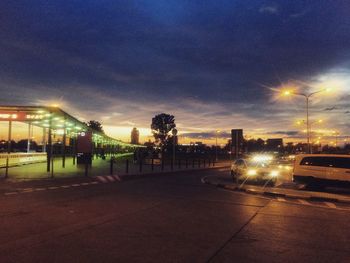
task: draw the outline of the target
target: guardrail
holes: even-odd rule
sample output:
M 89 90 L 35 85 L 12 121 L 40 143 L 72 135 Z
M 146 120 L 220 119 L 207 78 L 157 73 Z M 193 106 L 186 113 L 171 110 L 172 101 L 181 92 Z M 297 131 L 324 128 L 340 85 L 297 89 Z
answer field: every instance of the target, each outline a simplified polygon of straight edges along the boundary
M 141 174 L 144 167 L 151 167 L 151 172 L 155 171 L 155 166 L 162 171 L 166 170 L 166 165 L 168 165 L 167 169 L 172 171 L 176 169 L 188 168 L 215 167 L 216 162 L 215 159 L 179 159 L 173 164 L 173 160 L 169 160 L 155 159 L 150 159 L 138 160 L 138 169 Z M 125 173 L 128 174 L 130 169 L 130 163 L 128 159 L 123 162 L 117 162 L 117 159 L 112 157 L 110 161 L 110 174 L 112 175 L 114 174 L 114 170 L 117 165 L 121 167 L 124 166 L 125 168 Z
M 0 168 L 2 168 L 6 167 L 7 161 L 8 158 L 8 165 L 9 167 L 21 165 L 26 164 L 44 162 L 47 160 L 47 154 L 45 153 L 11 153 L 9 154 L 5 153 L 1 153 L 0 156 Z

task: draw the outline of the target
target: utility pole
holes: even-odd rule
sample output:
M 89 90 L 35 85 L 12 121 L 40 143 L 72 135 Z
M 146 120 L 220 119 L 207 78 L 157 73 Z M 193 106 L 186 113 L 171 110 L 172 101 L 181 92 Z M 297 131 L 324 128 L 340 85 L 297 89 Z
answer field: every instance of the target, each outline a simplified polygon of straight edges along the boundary
M 176 137 L 178 132 L 176 128 L 174 128 L 173 130 L 172 128 L 173 142 L 173 165 L 175 165 L 175 158 L 176 144 L 175 146 L 176 142 Z

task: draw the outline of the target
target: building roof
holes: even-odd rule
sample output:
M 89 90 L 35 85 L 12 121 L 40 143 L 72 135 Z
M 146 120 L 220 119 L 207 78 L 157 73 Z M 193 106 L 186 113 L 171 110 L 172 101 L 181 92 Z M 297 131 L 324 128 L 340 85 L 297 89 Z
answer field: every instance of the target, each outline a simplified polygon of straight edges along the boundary
M 121 140 L 118 140 L 108 136 L 106 134 L 93 130 L 87 126 L 87 124 L 79 120 L 73 116 L 64 111 L 58 107 L 38 106 L 0 106 L 0 121 L 16 121 L 20 122 L 29 123 L 35 126 L 46 128 L 50 128 L 57 131 L 62 131 L 62 134 L 65 129 L 68 136 L 76 136 L 79 132 L 93 131 L 93 138 L 95 142 L 100 142 L 112 145 L 116 145 L 124 147 L 139 147 L 141 146 L 122 142 Z

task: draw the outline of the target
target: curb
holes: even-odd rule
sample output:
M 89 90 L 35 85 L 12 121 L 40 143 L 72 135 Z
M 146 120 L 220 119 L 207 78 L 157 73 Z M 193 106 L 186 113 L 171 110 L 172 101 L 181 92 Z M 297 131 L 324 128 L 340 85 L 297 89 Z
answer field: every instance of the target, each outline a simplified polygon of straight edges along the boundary
M 139 179 L 154 178 L 158 177 L 171 175 L 175 173 L 180 173 L 205 171 L 207 170 L 218 169 L 227 168 L 227 166 L 215 166 L 213 167 L 207 167 L 191 169 L 190 168 L 182 170 L 165 171 L 161 172 L 147 173 L 127 174 L 119 175 L 120 181 L 126 181 Z
M 306 197 L 290 194 L 279 193 L 271 191 L 262 191 L 244 188 L 242 188 L 235 186 L 228 185 L 220 183 L 213 183 L 209 181 L 205 176 L 202 181 L 203 182 L 204 180 L 205 184 L 206 184 L 214 186 L 235 192 L 243 192 L 249 194 L 259 195 L 271 197 L 279 197 L 293 199 L 300 199 L 317 202 L 333 202 L 337 203 L 350 204 L 350 200 L 346 200 L 335 198 L 324 197 L 314 196 L 304 196 Z

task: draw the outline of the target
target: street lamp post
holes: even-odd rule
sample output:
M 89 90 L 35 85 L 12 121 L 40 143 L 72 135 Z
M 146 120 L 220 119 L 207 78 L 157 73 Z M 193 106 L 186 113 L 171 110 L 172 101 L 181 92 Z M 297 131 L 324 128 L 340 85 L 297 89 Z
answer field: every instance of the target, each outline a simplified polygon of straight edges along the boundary
M 175 151 L 176 147 L 175 149 L 176 140 L 176 136 L 178 131 L 176 131 L 178 130 L 174 128 L 172 131 L 173 139 L 173 165 L 175 165 Z
M 305 98 L 306 106 L 306 117 L 307 135 L 307 152 L 310 153 L 311 153 L 310 140 L 310 132 L 309 113 L 309 101 L 312 95 L 313 97 L 313 95 L 329 90 L 327 89 L 323 89 L 318 91 L 306 94 L 307 93 L 300 93 L 292 91 L 285 91 L 283 94 L 283 95 L 288 96 L 293 95 L 302 96 Z
M 335 147 L 337 147 L 338 143 L 338 136 L 340 135 L 339 131 L 333 131 L 332 133 L 334 134 L 335 138 Z
M 312 128 L 310 128 L 314 125 L 313 124 L 317 123 L 321 123 L 324 121 L 322 120 L 318 120 L 310 123 L 309 119 L 307 119 L 305 123 L 305 120 L 302 121 L 303 123 L 307 125 L 307 136 L 308 150 L 311 154 L 312 152 L 312 147 L 310 148 L 309 149 L 310 141 L 312 145 L 311 135 L 312 137 Z M 309 114 L 308 107 L 309 103 L 307 103 L 307 116 L 309 116 Z M 299 125 L 301 122 L 298 122 Z
M 220 133 L 220 132 L 218 129 L 216 132 L 216 143 L 215 152 L 216 158 L 215 158 L 217 162 L 218 160 L 218 133 Z

